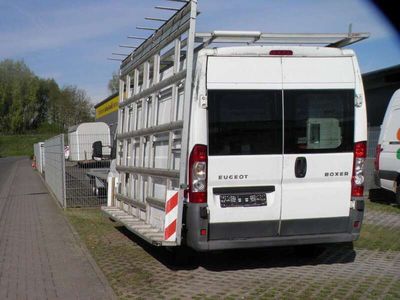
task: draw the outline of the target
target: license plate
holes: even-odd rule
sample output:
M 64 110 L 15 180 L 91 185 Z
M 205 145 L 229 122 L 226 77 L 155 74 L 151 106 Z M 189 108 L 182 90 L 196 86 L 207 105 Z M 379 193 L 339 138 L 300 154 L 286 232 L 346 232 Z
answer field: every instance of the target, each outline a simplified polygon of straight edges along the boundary
M 220 197 L 220 204 L 222 208 L 229 207 L 242 207 L 261 206 L 265 206 L 267 205 L 267 201 L 266 194 L 264 193 L 254 193 L 252 194 L 221 194 Z

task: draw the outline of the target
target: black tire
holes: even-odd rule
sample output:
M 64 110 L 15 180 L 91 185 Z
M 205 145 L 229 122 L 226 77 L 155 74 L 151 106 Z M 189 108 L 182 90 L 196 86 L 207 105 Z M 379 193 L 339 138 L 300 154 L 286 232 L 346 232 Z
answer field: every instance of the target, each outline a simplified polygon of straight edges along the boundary
M 395 196 L 396 202 L 399 206 L 400 204 L 400 179 L 398 179 L 397 183 L 396 194 L 396 198 Z
M 169 253 L 169 263 L 175 266 L 184 267 L 192 264 L 196 261 L 197 257 L 196 253 L 191 249 L 185 246 L 177 246 L 175 247 L 171 247 L 167 249 Z
M 385 190 L 381 188 L 376 188 L 378 189 L 370 189 L 369 192 L 369 200 L 372 202 L 382 202 L 383 199 L 385 199 Z
M 303 245 L 295 246 L 295 251 L 296 255 L 297 255 L 304 258 L 315 258 L 319 256 L 325 249 L 325 247 L 321 245 L 311 244 L 309 245 Z

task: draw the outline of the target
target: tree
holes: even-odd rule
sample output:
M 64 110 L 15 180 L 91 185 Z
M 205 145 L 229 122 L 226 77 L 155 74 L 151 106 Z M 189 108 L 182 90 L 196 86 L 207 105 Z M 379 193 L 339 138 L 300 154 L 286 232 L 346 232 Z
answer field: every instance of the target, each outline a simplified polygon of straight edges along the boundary
M 16 133 L 20 133 L 31 127 L 38 115 L 37 110 L 38 101 L 36 95 L 39 85 L 39 80 L 23 61 L 3 60 L 5 61 L 0 62 L 0 109 L 1 113 L 0 118 L 1 131 L 10 131 Z
M 75 86 L 66 86 L 61 90 L 60 103 L 60 110 L 62 111 L 60 122 L 63 126 L 66 129 L 71 126 L 84 122 L 89 122 L 94 120 L 94 111 L 93 104 L 91 104 L 90 99 L 87 95 L 85 91 L 80 89 Z
M 112 77 L 109 81 L 108 85 L 108 89 L 111 94 L 113 94 L 119 92 L 119 76 L 117 72 L 113 72 Z
M 82 90 L 75 86 L 68 86 L 60 89 L 54 79 L 42 79 L 36 76 L 23 61 L 4 60 L 0 62 L 0 132 L 7 133 L 23 133 L 29 130 L 35 130 L 39 128 L 52 128 L 52 130 L 64 130 L 71 126 L 83 122 L 94 120 L 94 110 L 89 98 L 84 90 Z
M 40 123 L 45 123 L 59 125 L 60 115 L 62 115 L 62 111 L 60 110 L 61 94 L 60 88 L 54 79 L 49 79 L 45 80 L 41 79 L 40 81 L 40 85 L 37 96 L 40 104 L 39 109 L 40 118 L 39 116 Z

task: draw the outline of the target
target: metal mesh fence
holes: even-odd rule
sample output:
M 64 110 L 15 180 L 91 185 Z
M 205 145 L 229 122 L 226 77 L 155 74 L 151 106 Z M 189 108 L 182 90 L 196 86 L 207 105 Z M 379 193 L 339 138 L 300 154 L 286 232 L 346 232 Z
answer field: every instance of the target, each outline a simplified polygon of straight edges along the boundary
M 64 168 L 65 170 L 64 151 L 64 136 L 65 135 L 61 134 L 45 141 L 45 166 L 44 170 L 45 174 L 45 180 L 48 185 L 52 191 L 56 198 L 63 207 L 65 207 L 65 175 Z
M 65 172 L 66 184 L 66 203 L 67 207 L 89 207 L 105 205 L 107 201 L 107 175 L 109 171 L 112 148 L 110 134 L 92 134 L 68 133 L 68 144 L 66 152 Z
M 71 135 L 65 136 L 61 134 L 45 141 L 45 149 L 44 153 L 45 165 L 44 171 L 45 175 L 45 180 L 59 202 L 64 208 L 71 207 L 91 207 L 105 205 L 107 201 L 107 176 L 109 171 L 112 148 L 110 135 L 88 134 Z

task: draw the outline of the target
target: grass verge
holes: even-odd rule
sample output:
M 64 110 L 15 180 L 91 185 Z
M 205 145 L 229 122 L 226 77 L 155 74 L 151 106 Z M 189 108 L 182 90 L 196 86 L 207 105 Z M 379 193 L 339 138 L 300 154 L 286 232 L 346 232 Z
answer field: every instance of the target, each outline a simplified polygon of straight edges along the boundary
M 38 134 L 16 135 L 0 135 L 0 157 L 17 156 L 27 156 L 32 157 L 34 152 L 33 145 L 38 142 L 42 142 L 51 137 L 55 135 L 53 132 L 49 134 Z
M 139 290 L 145 294 L 150 295 L 154 298 L 158 298 L 161 292 L 156 281 L 157 274 L 148 271 L 147 267 L 155 263 L 153 257 L 125 235 L 120 232 L 124 230 L 118 222 L 113 222 L 102 214 L 99 209 L 68 209 L 65 213 L 67 217 L 89 250 L 92 256 L 105 275 L 119 299 L 135 298 L 140 294 Z
M 374 250 L 385 251 L 400 251 L 400 246 L 399 231 L 395 229 L 390 229 L 386 227 L 364 223 L 362 226 L 360 238 L 354 243 L 355 248 L 362 249 Z
M 382 200 L 380 201 L 377 200 L 373 202 L 372 201 L 368 199 L 366 202 L 366 207 L 367 211 L 370 210 L 378 211 L 383 212 L 396 214 L 400 214 L 400 205 L 397 204 L 389 199 L 385 201 Z

